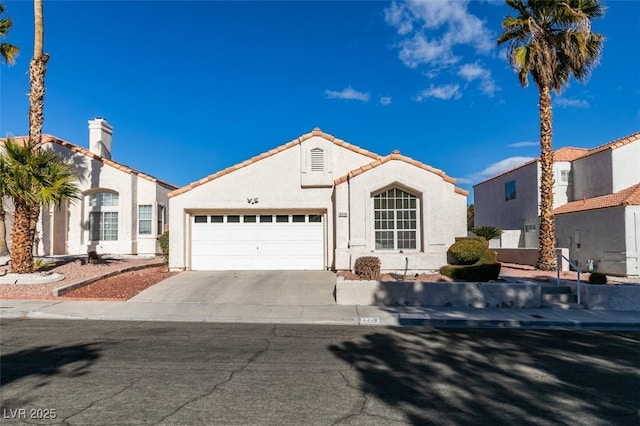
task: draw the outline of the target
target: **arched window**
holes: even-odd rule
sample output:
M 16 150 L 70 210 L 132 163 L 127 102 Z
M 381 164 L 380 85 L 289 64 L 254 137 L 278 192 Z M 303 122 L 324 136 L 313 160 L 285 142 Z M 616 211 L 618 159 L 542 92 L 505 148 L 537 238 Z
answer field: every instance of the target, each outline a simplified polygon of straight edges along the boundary
M 417 249 L 417 198 L 413 195 L 396 188 L 392 188 L 373 197 L 374 213 L 375 250 L 392 250 Z
M 103 191 L 89 194 L 85 197 L 87 204 L 88 217 L 89 241 L 114 241 L 118 240 L 118 214 L 119 198 L 118 193 Z

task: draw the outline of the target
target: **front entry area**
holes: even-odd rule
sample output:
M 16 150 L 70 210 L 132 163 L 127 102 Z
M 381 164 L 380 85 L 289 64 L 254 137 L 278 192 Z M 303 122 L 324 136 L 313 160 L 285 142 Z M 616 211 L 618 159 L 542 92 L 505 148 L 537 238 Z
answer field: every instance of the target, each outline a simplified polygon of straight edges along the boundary
M 191 216 L 191 270 L 324 270 L 324 237 L 323 214 L 292 214 L 280 213 L 276 214 L 196 214 Z

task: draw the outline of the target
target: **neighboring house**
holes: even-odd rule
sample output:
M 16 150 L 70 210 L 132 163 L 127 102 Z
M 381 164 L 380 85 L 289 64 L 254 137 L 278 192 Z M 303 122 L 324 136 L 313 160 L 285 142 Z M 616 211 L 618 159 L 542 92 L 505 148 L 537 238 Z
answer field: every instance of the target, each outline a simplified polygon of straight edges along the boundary
M 556 222 L 556 241 L 558 247 L 569 248 L 570 259 L 583 270 L 594 269 L 605 273 L 624 275 L 640 275 L 640 131 L 592 149 L 574 148 L 561 148 L 554 152 L 554 211 Z M 503 228 L 505 232 L 501 238 L 501 247 L 538 247 L 539 182 L 540 176 L 539 160 L 535 159 L 507 172 L 489 179 L 474 186 L 475 226 L 491 225 Z
M 363 256 L 377 256 L 381 261 L 383 271 L 419 271 L 434 270 L 446 263 L 446 251 L 456 237 L 466 235 L 466 191 L 455 187 L 455 181 L 441 171 L 394 152 L 384 157 L 359 148 L 316 129 L 311 132 L 269 151 L 209 176 L 170 193 L 170 268 L 174 270 L 305 270 L 350 270 L 356 259 Z
M 55 151 L 62 159 L 72 163 L 78 175 L 79 200 L 74 203 L 65 203 L 60 208 L 52 207 L 41 212 L 36 249 L 36 255 L 69 255 L 85 254 L 89 251 L 112 254 L 152 254 L 161 253 L 156 238 L 164 232 L 168 215 L 168 193 L 177 187 L 112 160 L 112 128 L 102 117 L 89 121 L 89 150 L 50 135 L 43 135 L 43 148 Z M 13 211 L 10 203 L 5 201 L 9 208 L 7 231 L 10 242 Z M 23 136 L 16 140 L 25 140 Z

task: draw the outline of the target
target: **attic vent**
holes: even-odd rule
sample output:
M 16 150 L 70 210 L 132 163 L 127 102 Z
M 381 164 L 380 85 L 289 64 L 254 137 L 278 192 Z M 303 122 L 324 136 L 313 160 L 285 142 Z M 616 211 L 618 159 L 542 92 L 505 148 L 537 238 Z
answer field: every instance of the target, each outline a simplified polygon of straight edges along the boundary
M 311 166 L 310 168 L 312 172 L 324 172 L 324 153 L 322 149 L 318 148 L 315 148 L 310 151 L 311 157 L 311 163 L 310 161 Z

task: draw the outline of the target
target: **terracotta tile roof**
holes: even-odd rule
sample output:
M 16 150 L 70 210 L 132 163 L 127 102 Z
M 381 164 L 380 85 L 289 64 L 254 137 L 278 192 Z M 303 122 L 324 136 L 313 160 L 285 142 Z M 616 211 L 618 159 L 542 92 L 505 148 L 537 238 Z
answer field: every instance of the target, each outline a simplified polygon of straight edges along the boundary
M 42 144 L 53 143 L 60 145 L 80 154 L 81 154 L 115 168 L 129 174 L 135 175 L 149 181 L 160 184 L 168 189 L 176 189 L 176 186 L 134 169 L 112 160 L 98 156 L 87 149 L 76 145 L 48 134 L 43 134 L 42 139 Z M 28 140 L 26 136 L 12 138 L 17 142 L 24 144 Z M 0 142 L 3 145 L 6 139 L 2 138 Z
M 581 158 L 585 157 L 610 149 L 615 149 L 633 142 L 640 139 L 640 131 L 627 136 L 623 137 L 603 145 L 590 149 L 571 147 L 562 147 L 553 152 L 554 161 L 566 161 L 571 162 Z M 499 174 L 489 178 L 473 186 L 475 186 L 487 182 L 507 174 L 513 171 L 534 163 L 540 160 L 538 157 Z
M 170 198 L 188 191 L 201 185 L 221 177 L 242 168 L 274 155 L 285 150 L 293 147 L 315 136 L 321 137 L 339 146 L 350 150 L 357 153 L 378 160 L 380 156 L 369 151 L 363 149 L 337 138 L 330 134 L 324 132 L 319 128 L 314 128 L 312 131 L 301 136 L 271 150 L 255 156 L 250 159 L 238 164 L 234 165 L 187 185 L 173 191 L 168 194 Z
M 562 147 L 557 150 L 553 152 L 553 157 L 554 161 L 573 161 L 586 155 L 588 155 L 589 151 L 588 149 L 572 147 Z
M 350 172 L 346 175 L 340 177 L 334 180 L 334 184 L 337 185 L 341 184 L 352 178 L 392 160 L 399 160 L 435 174 L 441 177 L 446 182 L 453 184 L 455 184 L 456 179 L 449 177 L 441 170 L 432 167 L 406 156 L 401 155 L 399 151 L 394 151 L 393 153 L 387 156 L 380 158 L 373 162 L 360 167 Z M 466 196 L 468 195 L 468 191 L 454 186 L 454 191 L 458 194 Z
M 589 150 L 585 157 L 591 155 L 607 150 L 612 150 L 626 145 L 635 141 L 640 140 L 640 131 L 632 134 L 615 140 L 600 146 L 594 148 Z
M 632 206 L 640 206 L 640 183 L 615 193 L 587 199 L 573 201 L 554 209 L 554 214 L 561 214 L 598 209 L 613 207 L 634 205 Z

